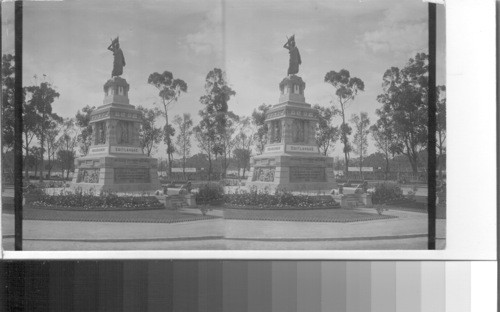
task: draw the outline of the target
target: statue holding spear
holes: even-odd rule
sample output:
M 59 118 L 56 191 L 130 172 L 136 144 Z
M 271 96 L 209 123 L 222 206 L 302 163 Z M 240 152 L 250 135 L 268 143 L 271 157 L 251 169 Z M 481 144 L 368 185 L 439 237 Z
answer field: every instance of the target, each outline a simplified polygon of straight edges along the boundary
M 297 74 L 299 71 L 299 66 L 301 63 L 301 59 L 299 51 L 297 47 L 296 48 L 295 38 L 293 34 L 289 39 L 287 36 L 287 41 L 283 47 L 289 50 L 290 57 L 289 61 L 288 74 L 289 75 Z
M 119 37 L 117 36 L 116 38 L 111 40 L 111 44 L 107 49 L 113 52 L 114 59 L 113 64 L 113 68 L 111 76 L 113 77 L 115 76 L 119 76 L 123 74 L 123 67 L 126 65 L 125 62 L 124 56 L 119 44 Z

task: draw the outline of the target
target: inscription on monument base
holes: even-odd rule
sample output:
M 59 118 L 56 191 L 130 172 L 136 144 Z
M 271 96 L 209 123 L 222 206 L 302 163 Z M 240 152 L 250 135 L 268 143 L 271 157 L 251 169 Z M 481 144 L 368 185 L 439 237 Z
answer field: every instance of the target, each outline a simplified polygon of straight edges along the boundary
M 102 146 L 104 147 L 94 147 L 89 149 L 89 154 L 96 154 L 107 153 L 108 151 L 108 147 L 106 146 Z
M 114 168 L 114 179 L 115 183 L 119 184 L 130 183 L 150 183 L 151 179 L 150 178 L 150 173 L 148 168 Z
M 312 146 L 294 145 L 287 145 L 286 147 L 286 151 L 289 152 L 293 152 L 312 153 L 317 153 L 319 152 L 317 146 Z
M 290 167 L 290 182 L 326 182 L 325 175 L 325 168 L 321 167 Z
M 138 147 L 134 147 L 118 146 L 111 146 L 110 152 L 113 153 L 117 153 L 136 154 L 142 154 L 142 149 Z
M 265 151 L 266 153 L 273 152 L 279 152 L 283 151 L 283 147 L 282 145 L 280 146 L 267 146 L 265 147 Z

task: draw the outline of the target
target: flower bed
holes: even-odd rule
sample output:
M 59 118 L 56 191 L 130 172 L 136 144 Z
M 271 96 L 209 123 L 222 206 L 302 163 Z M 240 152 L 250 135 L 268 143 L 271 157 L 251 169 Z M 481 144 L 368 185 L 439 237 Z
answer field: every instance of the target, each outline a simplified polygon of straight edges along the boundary
M 225 203 L 225 208 L 264 210 L 281 209 L 285 210 L 306 209 L 316 209 L 339 208 L 341 207 L 334 199 L 329 196 L 319 196 L 299 195 L 295 195 L 289 192 L 276 192 L 275 194 L 261 193 L 255 191 L 246 193 L 228 194 L 224 195 Z
M 32 200 L 29 206 L 35 208 L 43 209 L 66 210 L 141 210 L 164 209 L 164 205 L 154 196 L 119 196 L 107 193 L 99 196 L 95 196 L 91 194 L 81 194 L 77 194 L 41 195 L 36 196 L 36 198 Z

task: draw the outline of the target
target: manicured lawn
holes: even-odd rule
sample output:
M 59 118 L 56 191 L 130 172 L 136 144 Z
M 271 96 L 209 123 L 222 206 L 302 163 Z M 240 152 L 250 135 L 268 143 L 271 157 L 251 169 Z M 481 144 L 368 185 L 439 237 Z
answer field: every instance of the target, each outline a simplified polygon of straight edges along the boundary
M 355 209 L 325 209 L 303 210 L 258 210 L 236 209 L 226 209 L 224 212 L 224 219 L 249 220 L 284 221 L 309 222 L 339 222 L 341 223 L 367 221 L 393 218 L 397 217 L 389 215 L 385 213 L 382 215 L 378 215 L 374 208 L 373 213 L 362 212 Z
M 203 216 L 201 213 L 197 214 L 185 213 L 177 211 L 165 210 L 122 211 L 69 211 L 38 209 L 24 209 L 23 213 L 24 217 L 24 220 L 40 220 L 63 221 L 77 221 L 100 222 L 123 222 L 156 223 L 171 223 L 195 221 L 217 218 L 213 216 Z

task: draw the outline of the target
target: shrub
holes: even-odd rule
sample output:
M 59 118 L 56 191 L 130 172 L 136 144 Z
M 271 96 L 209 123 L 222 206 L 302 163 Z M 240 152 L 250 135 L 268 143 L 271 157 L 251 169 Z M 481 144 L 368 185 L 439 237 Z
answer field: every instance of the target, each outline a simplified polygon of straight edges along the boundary
M 35 196 L 33 195 L 40 196 L 45 195 L 43 185 L 38 185 L 30 183 L 24 188 L 24 189 L 23 193 L 26 195 L 30 195 Z
M 377 185 L 376 186 L 374 192 L 372 192 L 372 200 L 373 204 L 382 204 L 389 203 L 393 201 L 398 200 L 403 198 L 403 193 L 400 187 L 396 185 L 382 183 Z
M 224 189 L 220 184 L 216 183 L 207 183 L 201 186 L 200 186 L 197 193 L 195 193 L 195 198 L 197 203 L 205 203 L 218 200 L 222 200 L 224 197 Z

